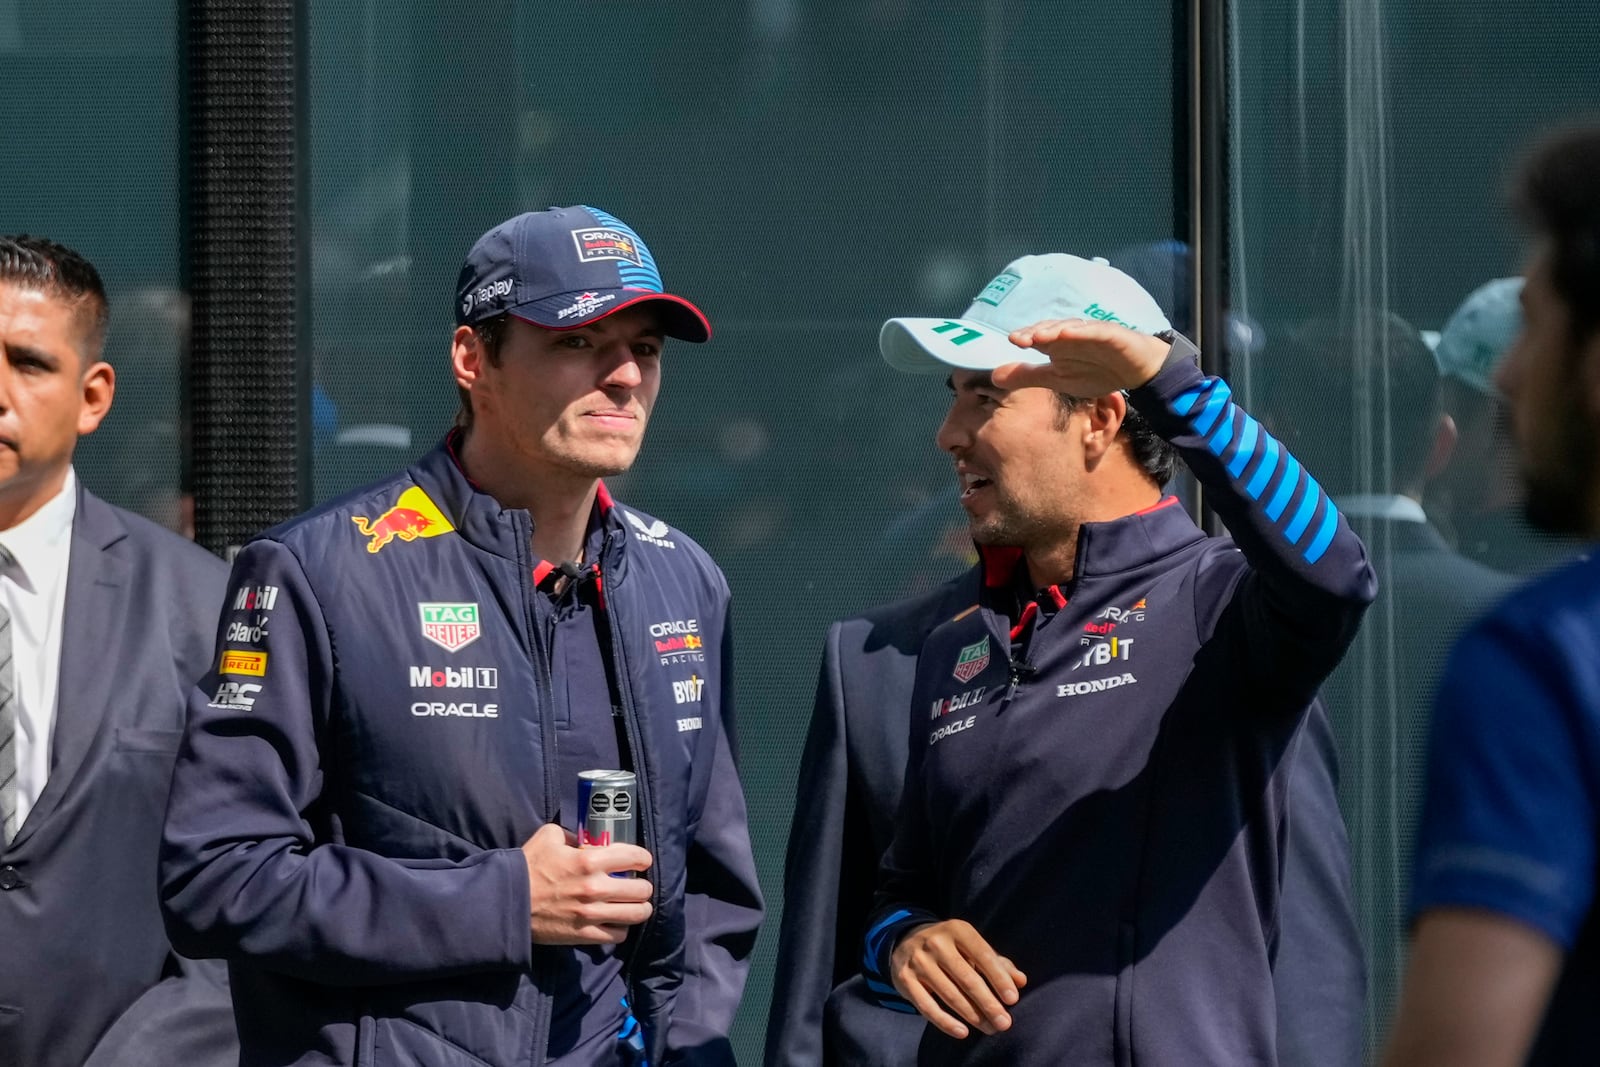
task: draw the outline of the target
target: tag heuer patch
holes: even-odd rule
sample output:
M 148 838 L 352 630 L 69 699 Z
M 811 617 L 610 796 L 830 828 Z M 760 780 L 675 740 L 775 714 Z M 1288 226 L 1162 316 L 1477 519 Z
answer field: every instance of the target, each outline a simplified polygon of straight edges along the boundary
M 418 603 L 422 633 L 430 641 L 450 652 L 456 652 L 480 637 L 479 608 L 477 603 Z
M 964 683 L 969 682 L 983 671 L 991 662 L 989 637 L 985 636 L 982 640 L 961 649 L 953 672 L 954 677 Z

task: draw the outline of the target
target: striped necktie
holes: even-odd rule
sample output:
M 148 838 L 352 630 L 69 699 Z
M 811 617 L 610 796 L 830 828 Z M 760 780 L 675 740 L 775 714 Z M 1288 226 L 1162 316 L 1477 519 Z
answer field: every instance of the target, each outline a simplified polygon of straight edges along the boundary
M 0 600 L 0 816 L 3 820 L 3 838 L 6 845 L 11 844 L 17 829 L 17 796 L 16 735 L 18 723 L 18 705 L 13 658 L 12 618 L 4 603 Z M 0 572 L 9 570 L 15 561 L 10 551 L 0 544 Z

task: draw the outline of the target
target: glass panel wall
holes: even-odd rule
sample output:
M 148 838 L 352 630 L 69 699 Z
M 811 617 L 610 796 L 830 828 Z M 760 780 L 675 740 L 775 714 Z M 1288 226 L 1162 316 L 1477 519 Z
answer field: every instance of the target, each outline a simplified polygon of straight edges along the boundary
M 1341 793 L 1355 854 L 1354 878 L 1369 962 L 1368 1043 L 1385 1031 L 1404 962 L 1403 908 L 1410 840 L 1418 810 L 1431 688 L 1455 633 L 1516 581 L 1575 550 L 1535 535 L 1519 520 L 1513 472 L 1489 374 L 1517 326 L 1516 281 L 1482 287 L 1520 271 L 1522 249 L 1503 197 L 1510 168 L 1534 132 L 1600 105 L 1600 22 L 1587 10 L 1528 2 L 1460 5 L 1433 0 L 1235 0 L 1231 7 L 1231 311 L 1253 326 L 1253 342 L 1233 357 L 1232 383 L 1338 499 L 1368 540 L 1384 589 L 1350 655 L 1325 690 L 1343 759 Z
M 0 175 L 0 233 L 35 233 L 71 246 L 89 258 L 101 272 L 113 309 L 106 355 L 119 374 L 113 408 L 97 433 L 81 442 L 75 459 L 80 478 L 96 494 L 180 531 L 193 526 L 180 482 L 186 437 L 180 406 L 181 365 L 187 342 L 188 306 L 179 286 L 179 87 L 177 5 L 169 0 L 91 1 L 74 5 L 68 18 L 60 5 L 32 0 L 0 0 L 0 121 L 11 161 Z
M 1091 255 L 1173 236 L 1172 9 L 1147 1 L 1081 10 L 1066 33 L 1054 5 L 863 3 L 750 0 L 681 6 L 625 2 L 573 9 L 570 19 L 535 18 L 532 6 L 481 0 L 456 5 L 363 2 L 313 6 L 310 48 L 314 345 L 319 390 L 317 492 L 323 499 L 397 467 L 441 437 L 457 405 L 447 362 L 456 271 L 473 239 L 518 211 L 587 202 L 625 218 L 649 240 L 669 287 L 702 304 L 716 329 L 710 345 L 668 344 L 662 393 L 640 463 L 610 486 L 618 496 L 665 517 L 705 545 L 728 573 L 735 597 L 742 760 L 761 875 L 772 907 L 735 1034 L 742 1062 L 757 1062 L 777 940 L 783 850 L 824 629 L 830 620 L 958 572 L 970 558 L 949 464 L 931 443 L 946 400 L 943 383 L 894 375 L 876 355 L 877 327 L 889 315 L 958 313 L 1009 258 L 1057 249 Z

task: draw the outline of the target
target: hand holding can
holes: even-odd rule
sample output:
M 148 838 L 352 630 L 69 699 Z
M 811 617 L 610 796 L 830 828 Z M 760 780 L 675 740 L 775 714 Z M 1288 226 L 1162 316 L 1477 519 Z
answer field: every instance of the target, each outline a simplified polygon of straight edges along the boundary
M 653 886 L 647 879 L 636 875 L 649 869 L 653 860 L 648 852 L 634 844 L 617 843 L 604 847 L 579 847 L 579 835 L 566 831 L 557 823 L 545 824 L 520 848 L 528 871 L 530 930 L 534 943 L 556 945 L 617 944 L 624 940 L 630 928 L 646 921 L 652 913 Z

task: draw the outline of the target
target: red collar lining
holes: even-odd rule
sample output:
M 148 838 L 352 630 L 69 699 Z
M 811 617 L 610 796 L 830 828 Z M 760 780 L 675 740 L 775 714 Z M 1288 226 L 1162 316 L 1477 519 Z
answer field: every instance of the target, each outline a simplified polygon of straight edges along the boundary
M 1180 503 L 1179 498 L 1173 495 L 1169 495 L 1150 507 L 1146 508 L 1134 513 L 1137 515 L 1145 515 Z
M 1038 606 L 1036 602 L 1030 601 L 1024 608 L 1017 623 L 1013 626 L 1010 632 L 1010 639 L 1014 642 L 1019 640 L 1029 624 L 1038 613 Z
M 1014 547 L 978 546 L 978 550 L 983 566 L 985 586 L 989 588 L 1000 588 L 1010 584 L 1023 558 L 1022 549 Z

